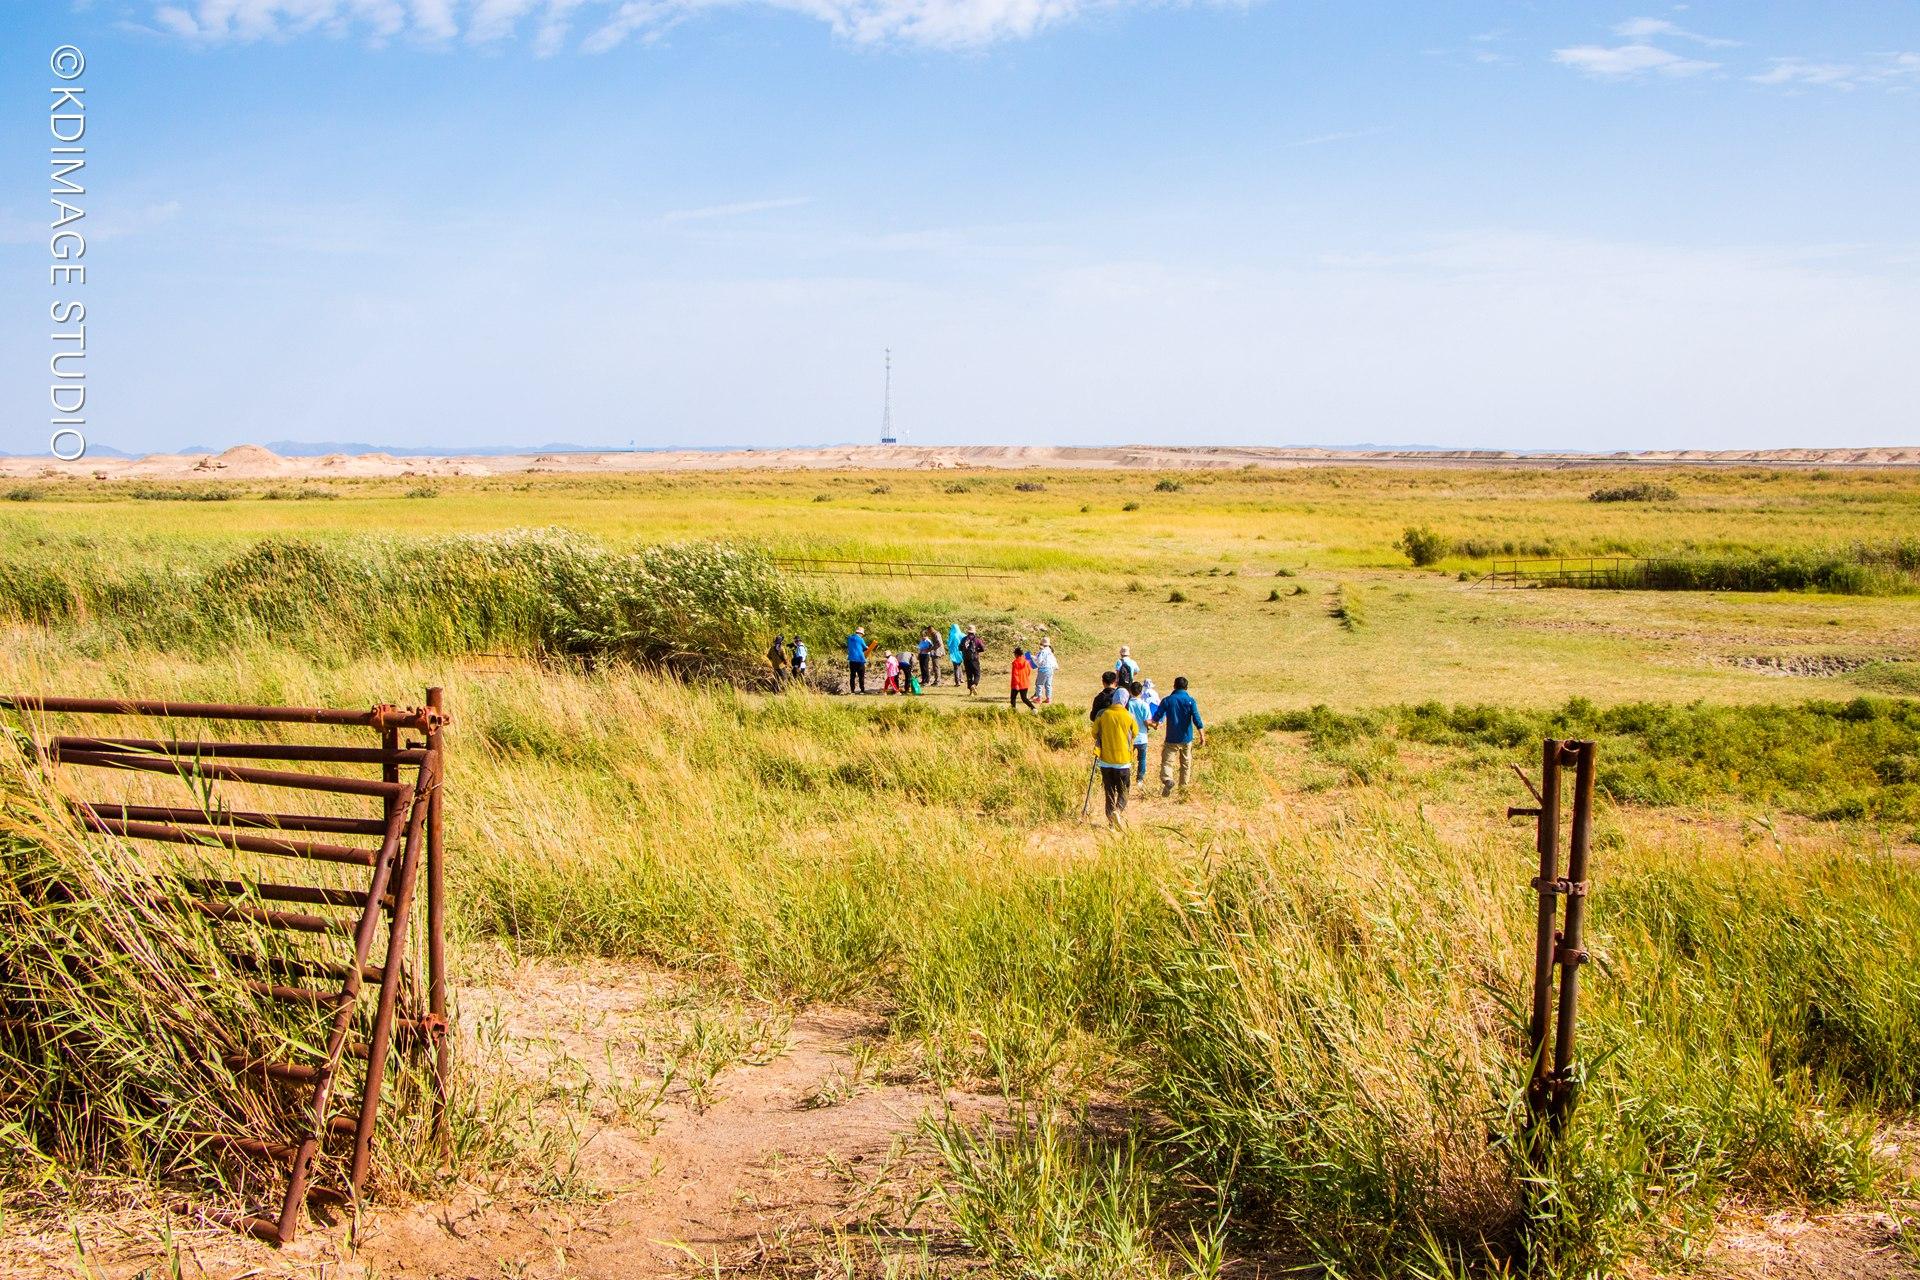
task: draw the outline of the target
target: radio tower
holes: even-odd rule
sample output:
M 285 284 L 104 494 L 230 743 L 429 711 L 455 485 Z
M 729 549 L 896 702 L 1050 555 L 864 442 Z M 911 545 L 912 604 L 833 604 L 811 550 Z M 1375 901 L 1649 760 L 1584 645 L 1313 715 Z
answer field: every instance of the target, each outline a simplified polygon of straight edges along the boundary
M 891 355 L 889 347 L 885 352 L 885 388 L 883 402 L 883 414 L 880 444 L 891 445 L 898 443 L 893 424 L 891 409 Z

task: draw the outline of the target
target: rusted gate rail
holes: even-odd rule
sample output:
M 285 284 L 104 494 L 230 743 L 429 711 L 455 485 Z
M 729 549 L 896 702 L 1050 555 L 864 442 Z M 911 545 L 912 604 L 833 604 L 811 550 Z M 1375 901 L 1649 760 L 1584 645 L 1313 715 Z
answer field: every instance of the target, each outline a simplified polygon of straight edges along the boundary
M 1681 565 L 1679 560 L 1628 556 L 1593 556 L 1526 559 L 1493 560 L 1491 569 L 1475 584 L 1491 587 L 1557 587 L 1599 589 L 1642 589 L 1664 567 Z
M 985 566 L 920 562 L 878 561 L 851 559 L 788 557 L 772 557 L 774 565 L 783 571 L 805 574 L 897 578 L 930 577 L 992 580 L 1009 578 L 1015 575 Z
M 262 1001 L 311 1011 L 314 1021 L 307 1061 L 275 1061 L 264 1052 L 225 1059 L 229 1069 L 261 1089 L 282 1090 L 304 1121 L 293 1142 L 275 1142 L 272 1135 L 222 1134 L 214 1139 L 236 1153 L 285 1168 L 287 1183 L 278 1214 L 239 1215 L 231 1225 L 273 1243 L 291 1242 L 308 1199 L 356 1202 L 364 1185 L 389 1053 L 396 1045 L 430 1067 L 437 1127 L 443 1120 L 451 1052 L 446 1033 L 442 820 L 446 713 L 441 689 L 433 688 L 417 709 L 380 705 L 364 710 L 29 696 L 0 697 L 0 707 L 25 713 L 352 727 L 378 734 L 378 746 L 309 745 L 35 733 L 42 760 L 67 766 L 168 775 L 192 789 L 190 805 L 157 805 L 75 799 L 73 808 L 87 828 L 124 839 L 194 847 L 211 855 L 248 854 L 365 873 L 349 887 L 277 882 L 294 876 L 237 878 L 180 874 L 177 892 L 153 892 L 152 904 L 196 913 L 221 925 L 220 947 L 248 977 L 245 987 Z M 209 796 L 216 781 L 378 802 L 377 817 L 231 810 Z M 425 869 L 427 978 L 424 1006 L 407 949 L 416 886 Z M 321 1186 L 311 1178 L 331 1142 L 351 1139 L 344 1186 Z M 241 761 L 378 767 L 378 777 L 269 768 Z M 338 837 L 378 837 L 378 845 L 345 843 Z M 316 947 L 305 955 L 292 954 L 294 938 Z M 370 1018 L 363 996 L 370 986 L 375 994 Z
M 1538 874 L 1532 882 L 1538 901 L 1529 1043 L 1533 1065 L 1526 1098 L 1534 1132 L 1558 1133 L 1575 1101 L 1578 1077 L 1574 1048 L 1580 966 L 1588 959 L 1583 940 L 1584 910 L 1589 888 L 1588 871 L 1596 763 L 1595 742 L 1547 739 L 1543 742 L 1540 783 L 1537 787 L 1515 766 L 1536 804 L 1508 808 L 1509 817 L 1533 816 L 1537 824 Z M 1565 770 L 1573 770 L 1573 791 L 1568 858 L 1564 875 L 1560 868 L 1561 820 Z M 1557 1008 L 1553 985 L 1558 970 Z

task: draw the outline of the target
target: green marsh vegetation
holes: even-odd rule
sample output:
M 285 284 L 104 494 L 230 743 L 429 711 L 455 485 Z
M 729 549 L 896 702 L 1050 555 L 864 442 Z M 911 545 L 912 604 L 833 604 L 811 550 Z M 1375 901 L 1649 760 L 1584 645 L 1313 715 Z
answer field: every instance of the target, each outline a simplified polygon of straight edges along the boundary
M 505 535 L 475 527 L 507 511 L 533 514 L 561 487 L 445 484 L 433 503 L 346 488 L 293 543 L 257 523 L 283 508 L 243 498 L 200 508 L 234 534 L 191 545 L 171 527 L 51 531 L 44 498 L 1 530 L 0 595 L 15 616 L 2 684 L 67 691 L 350 705 L 443 681 L 457 717 L 449 821 L 456 950 L 645 962 L 719 989 L 788 1003 L 845 1002 L 882 1013 L 899 1057 L 926 1082 L 1001 1090 L 1016 1101 L 1008 1124 L 931 1123 L 922 1140 L 942 1171 L 944 1211 L 982 1265 L 1005 1275 L 1187 1275 L 1254 1260 L 1344 1275 L 1605 1275 L 1695 1252 L 1723 1208 L 1900 1204 L 1905 1177 L 1882 1139 L 1920 1100 L 1920 892 L 1913 861 L 1920 714 L 1846 675 L 1805 682 L 1700 664 L 1664 673 L 1620 621 L 1704 634 L 1713 654 L 1745 648 L 1756 624 L 1801 646 L 1895 652 L 1908 627 L 1890 599 L 1670 596 L 1593 613 L 1575 591 L 1499 601 L 1400 567 L 1391 542 L 1410 520 L 1444 530 L 1532 500 L 1586 512 L 1592 477 L 1467 476 L 1456 493 L 1433 477 L 1366 473 L 1301 481 L 1202 475 L 1150 496 L 1154 520 L 1126 526 L 1110 479 L 978 477 L 960 522 L 943 477 L 746 482 L 732 498 L 676 478 L 590 499 L 576 537 Z M 1545 1166 L 1530 1165 L 1518 1140 L 1533 899 L 1530 837 L 1501 818 L 1545 734 L 1601 741 L 1601 798 L 1581 1041 L 1587 1075 L 1568 1140 Z M 760 693 L 627 665 L 676 666 L 638 638 L 665 629 L 752 664 L 777 626 L 806 627 L 818 661 L 856 617 L 887 629 L 963 611 L 1007 636 L 1038 618 L 1070 637 L 1059 706 L 1035 718 L 943 696 L 916 701 Z M 1159 675 L 1191 671 L 1216 730 L 1189 798 L 1140 804 L 1132 831 L 1111 837 L 1076 822 L 1087 770 L 1083 711 L 1101 655 L 1123 641 Z M 1019 570 L 918 603 L 783 581 L 751 549 L 691 540 L 673 494 L 696 510 L 731 510 L 730 535 L 817 511 L 826 554 L 899 554 L 898 526 L 930 530 L 925 555 Z M 152 1101 L 205 1091 L 191 1076 L 129 1077 L 73 1144 L 54 1140 L 20 1089 L 37 1067 L 0 1060 L 5 1118 L 38 1154 L 2 1173 L 9 1194 L 92 1151 L 142 1175 L 213 1179 L 177 1150 Z M 1909 490 L 1876 477 L 1859 486 L 1688 475 L 1675 480 L 1697 537 L 1746 538 L 1787 503 L 1839 535 L 1882 540 Z M 82 858 L 98 839 L 74 834 L 23 774 L 9 794 L 11 906 L 48 857 Z M 153 1026 L 152 998 L 89 1000 L 102 1039 Z M 75 919 L 20 909 L 10 945 L 52 953 Z M 379 506 L 447 514 L 430 536 L 378 534 L 363 519 Z M 474 1117 L 500 1104 L 475 1076 L 463 1103 Z M 1017 521 L 1040 506 L 1062 508 L 1065 532 Z M 1269 600 L 1277 564 L 1312 590 Z M 202 603 L 206 581 L 236 586 L 225 603 Z M 1658 691 L 1569 701 L 1579 688 Z M 595 613 L 592 592 L 607 583 L 621 605 Z M 669 585 L 675 613 L 646 612 Z M 352 604 L 370 581 L 380 609 Z

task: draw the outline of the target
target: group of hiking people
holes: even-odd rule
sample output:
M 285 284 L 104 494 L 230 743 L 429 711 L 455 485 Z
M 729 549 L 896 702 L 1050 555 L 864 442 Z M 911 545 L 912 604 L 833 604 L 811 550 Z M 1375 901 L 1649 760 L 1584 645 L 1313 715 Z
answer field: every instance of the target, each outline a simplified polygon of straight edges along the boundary
M 1093 771 L 1099 775 L 1103 792 L 1105 816 L 1110 826 L 1125 826 L 1128 801 L 1134 786 L 1145 786 L 1150 735 L 1157 729 L 1163 731 L 1160 759 L 1161 795 L 1170 795 L 1177 786 L 1184 790 L 1191 781 L 1195 744 L 1205 745 L 1205 725 L 1185 675 L 1175 677 L 1173 691 L 1162 698 L 1152 680 L 1144 677 L 1128 646 L 1122 646 L 1113 668 L 1102 673 L 1102 689 L 1094 696 L 1089 713 L 1096 755 Z M 1092 780 L 1090 776 L 1087 809 L 1091 807 Z
M 1125 826 L 1127 804 L 1134 786 L 1145 786 L 1151 734 L 1161 730 L 1160 779 L 1163 796 L 1188 785 L 1192 776 L 1195 745 L 1205 743 L 1205 726 L 1186 676 L 1175 677 L 1173 691 L 1162 697 L 1152 680 L 1144 677 L 1128 646 L 1121 646 L 1113 666 L 1101 674 L 1102 686 L 1089 711 L 1096 754 L 1093 770 L 1102 783 L 1106 820 L 1113 826 Z M 862 625 L 845 638 L 848 694 L 882 693 L 915 696 L 942 683 L 942 676 L 974 697 L 981 682 L 985 644 L 974 626 L 953 622 L 943 636 L 932 626 L 924 627 L 914 650 L 874 650 Z M 1009 680 L 1009 708 L 1037 712 L 1053 701 L 1053 684 L 1059 664 L 1049 639 L 1043 635 L 1037 648 L 1013 646 Z M 779 636 L 767 653 L 777 683 L 804 681 L 809 672 L 806 642 Z M 882 682 L 879 691 L 867 687 L 868 665 L 879 665 Z M 1091 808 L 1092 776 L 1086 808 Z
M 862 625 L 845 639 L 846 691 L 851 694 L 883 693 L 916 696 L 946 681 L 976 697 L 982 678 L 982 660 L 987 648 L 976 627 L 952 622 L 943 637 L 934 626 L 925 626 L 913 650 L 875 650 Z M 1035 649 L 1014 646 L 1008 706 L 1036 710 L 1052 702 L 1053 679 L 1059 664 L 1046 635 Z M 784 635 L 777 636 L 767 654 L 777 686 L 805 680 L 809 672 L 807 645 L 797 637 L 790 645 Z M 868 685 L 870 666 L 881 682 L 877 690 Z

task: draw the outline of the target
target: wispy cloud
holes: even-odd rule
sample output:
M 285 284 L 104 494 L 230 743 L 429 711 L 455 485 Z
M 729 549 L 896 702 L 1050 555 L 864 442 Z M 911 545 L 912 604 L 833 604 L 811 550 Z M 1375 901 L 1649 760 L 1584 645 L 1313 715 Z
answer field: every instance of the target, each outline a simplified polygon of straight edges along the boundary
M 723 219 L 806 205 L 813 201 L 811 196 L 795 196 L 739 202 L 691 209 L 669 211 L 661 215 L 660 221 L 664 223 L 677 223 Z
M 1596 78 L 1619 79 L 1638 77 L 1650 74 L 1673 78 L 1687 77 L 1718 69 L 1721 63 L 1686 57 L 1647 43 L 1632 43 L 1618 46 L 1583 45 L 1553 50 L 1553 60 Z
M 967 48 L 1028 37 L 1091 10 L 1146 0 L 168 0 L 153 7 L 152 30 L 199 43 L 238 43 L 291 38 L 310 34 L 359 35 L 377 45 L 396 38 L 440 46 L 461 38 L 473 45 L 496 45 L 526 35 L 539 56 L 553 55 L 572 44 L 582 53 L 605 53 L 632 40 L 651 39 L 693 14 L 711 8 L 758 5 L 803 15 L 827 24 L 839 37 L 863 44 L 899 43 L 945 48 Z
M 1299 138 L 1284 144 L 1287 148 L 1300 148 L 1313 147 L 1377 136 L 1388 132 L 1387 126 L 1371 126 L 1362 128 L 1327 133 Z
M 1747 77 L 1753 82 L 1764 85 L 1835 89 L 1846 91 L 1875 86 L 1904 88 L 1920 82 L 1920 52 L 1881 53 L 1859 62 L 1835 62 L 1799 57 L 1773 58 L 1767 70 Z
M 1615 35 L 1630 40 L 1644 41 L 1656 37 L 1664 37 L 1686 40 L 1706 46 L 1728 48 L 1740 46 L 1740 41 L 1701 34 L 1680 27 L 1669 20 L 1649 17 L 1636 17 L 1616 25 L 1613 30 Z

